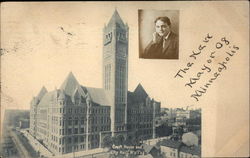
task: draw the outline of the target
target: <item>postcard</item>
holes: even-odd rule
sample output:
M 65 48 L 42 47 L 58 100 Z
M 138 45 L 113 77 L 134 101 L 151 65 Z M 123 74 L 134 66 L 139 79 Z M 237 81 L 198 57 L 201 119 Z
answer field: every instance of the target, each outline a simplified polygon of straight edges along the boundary
M 68 157 L 108 157 L 161 158 L 174 157 L 178 158 L 191 157 L 249 157 L 249 3 L 245 1 L 185 1 L 105 2 L 1 2 L 1 141 L 0 157 Z

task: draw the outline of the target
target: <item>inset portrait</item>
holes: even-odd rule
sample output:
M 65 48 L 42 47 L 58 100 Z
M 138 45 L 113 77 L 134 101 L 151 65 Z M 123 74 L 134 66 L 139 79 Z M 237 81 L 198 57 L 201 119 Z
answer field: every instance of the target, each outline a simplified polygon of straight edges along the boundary
M 179 11 L 177 10 L 166 10 L 162 11 L 158 10 L 140 10 L 138 11 L 139 21 L 139 56 L 140 58 L 149 59 L 179 59 Z

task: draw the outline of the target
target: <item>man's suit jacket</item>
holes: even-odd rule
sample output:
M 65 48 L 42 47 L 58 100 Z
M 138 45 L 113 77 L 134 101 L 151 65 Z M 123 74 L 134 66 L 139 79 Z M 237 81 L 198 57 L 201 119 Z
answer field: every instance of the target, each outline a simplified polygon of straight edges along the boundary
M 178 37 L 175 33 L 171 32 L 165 42 L 165 46 L 163 50 L 163 42 L 156 43 L 152 41 L 151 41 L 145 49 L 144 53 L 140 56 L 143 58 L 150 59 L 178 59 L 179 53 L 178 41 Z

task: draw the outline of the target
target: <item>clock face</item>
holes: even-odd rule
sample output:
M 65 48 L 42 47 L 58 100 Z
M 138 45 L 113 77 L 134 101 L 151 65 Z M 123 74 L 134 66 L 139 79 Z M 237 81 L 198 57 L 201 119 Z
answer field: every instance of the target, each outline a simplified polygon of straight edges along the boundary
M 117 37 L 118 41 L 125 43 L 127 42 L 126 32 L 125 34 L 125 32 L 121 32 L 117 34 Z
M 108 33 L 104 36 L 104 45 L 109 45 L 107 44 L 111 43 L 112 39 L 112 32 Z

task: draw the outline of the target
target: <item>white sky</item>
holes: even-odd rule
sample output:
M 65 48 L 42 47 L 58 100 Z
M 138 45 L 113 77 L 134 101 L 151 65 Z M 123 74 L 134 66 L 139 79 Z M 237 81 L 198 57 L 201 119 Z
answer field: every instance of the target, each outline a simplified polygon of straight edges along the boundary
M 185 87 L 183 81 L 173 78 L 178 69 L 185 66 L 188 60 L 188 55 L 199 46 L 201 39 L 209 32 L 214 32 L 214 26 L 218 27 L 217 31 L 228 31 L 224 28 L 219 27 L 224 24 L 216 24 L 212 21 L 225 20 L 213 15 L 218 15 L 219 10 L 215 8 L 208 9 L 209 5 L 204 5 L 196 3 L 196 9 L 190 8 L 191 3 L 179 6 L 179 3 L 166 3 L 169 5 L 163 5 L 159 2 L 149 3 L 140 2 L 136 3 L 130 2 L 80 2 L 76 3 L 2 3 L 1 10 L 2 11 L 1 18 L 1 48 L 10 51 L 1 56 L 2 103 L 2 107 L 11 108 L 29 109 L 29 103 L 32 97 L 37 95 L 43 85 L 50 91 L 60 86 L 71 70 L 79 82 L 83 85 L 94 87 L 102 87 L 102 31 L 104 24 L 111 20 L 110 19 L 116 7 L 123 21 L 129 25 L 129 63 L 128 90 L 133 91 L 140 82 L 150 96 L 161 102 L 163 107 L 184 107 L 190 105 L 201 106 L 209 100 L 213 105 L 214 96 L 217 92 L 217 82 L 213 85 L 199 103 L 189 97 L 192 91 Z M 145 60 L 138 58 L 138 9 L 154 9 L 165 10 L 163 9 L 181 10 L 180 15 L 180 60 Z M 74 34 L 71 36 L 68 35 L 59 28 L 63 27 L 65 31 Z M 197 12 L 196 16 L 188 16 L 193 12 Z M 197 70 L 190 73 L 190 77 L 195 74 Z M 233 29 L 229 25 L 227 29 Z M 202 63 L 203 58 L 198 62 Z M 221 81 L 227 77 L 222 77 Z M 192 40 L 188 39 L 192 36 Z M 188 21 L 182 19 L 189 19 Z

